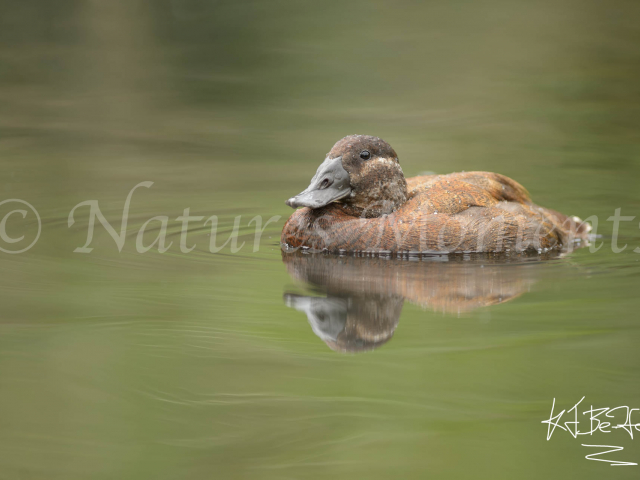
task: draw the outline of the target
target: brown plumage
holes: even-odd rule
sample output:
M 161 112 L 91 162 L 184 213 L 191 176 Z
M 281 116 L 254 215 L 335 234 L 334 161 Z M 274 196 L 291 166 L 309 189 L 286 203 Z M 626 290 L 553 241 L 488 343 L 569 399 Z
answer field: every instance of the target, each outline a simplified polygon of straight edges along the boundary
M 328 155 L 309 188 L 287 202 L 293 206 L 307 205 L 307 198 L 321 192 L 323 199 L 297 211 L 289 218 L 282 232 L 281 243 L 288 248 L 307 248 L 318 250 L 357 252 L 420 252 L 429 253 L 531 251 L 568 250 L 577 242 L 587 239 L 589 226 L 578 219 L 535 205 L 524 187 L 503 175 L 487 172 L 470 172 L 423 176 L 405 179 L 396 154 L 390 146 L 377 137 L 349 136 L 339 141 Z M 343 189 L 330 195 L 333 171 L 326 174 L 322 167 L 331 160 L 334 170 L 339 169 L 338 158 L 349 177 L 348 196 Z M 333 197 L 340 197 L 323 205 L 318 205 Z

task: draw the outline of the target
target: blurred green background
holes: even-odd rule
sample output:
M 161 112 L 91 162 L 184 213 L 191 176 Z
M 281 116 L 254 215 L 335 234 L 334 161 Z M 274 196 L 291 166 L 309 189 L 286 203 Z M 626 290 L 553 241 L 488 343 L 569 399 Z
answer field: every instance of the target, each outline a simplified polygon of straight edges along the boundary
M 545 424 L 553 398 L 566 410 L 586 394 L 585 405 L 640 408 L 639 316 L 640 232 L 637 219 L 621 226 L 623 253 L 611 253 L 609 217 L 619 207 L 624 215 L 640 215 L 640 4 L 636 1 L 527 1 L 365 2 L 150 0 L 0 1 L 0 200 L 18 198 L 32 203 L 42 218 L 41 238 L 31 250 L 19 255 L 0 254 L 0 479 L 126 479 L 523 478 L 637 478 L 638 467 L 614 467 L 583 459 L 590 451 L 580 443 L 626 446 L 609 458 L 640 463 L 640 447 L 621 430 L 574 439 L 559 430 L 548 443 Z M 303 314 L 284 306 L 283 292 L 318 290 L 293 281 L 282 262 L 278 235 L 290 211 L 283 201 L 303 189 L 335 141 L 352 132 L 382 136 L 396 149 L 407 177 L 426 171 L 488 170 L 505 174 L 527 186 L 537 204 L 584 217 L 598 215 L 604 246 L 594 254 L 585 248 L 565 258 L 531 264 L 523 294 L 505 303 L 454 314 L 406 301 L 393 339 L 375 351 L 355 355 L 335 353 L 314 335 Z M 97 225 L 90 254 L 72 252 L 86 241 L 88 209 L 77 209 L 75 225 L 67 227 L 67 215 L 79 201 L 98 200 L 102 213 L 118 229 L 127 192 L 142 180 L 155 183 L 134 193 L 125 246 L 120 253 L 103 227 Z M 179 216 L 187 207 L 193 215 L 218 215 L 221 244 L 240 215 L 241 251 L 208 253 L 208 229 L 196 222 L 188 238 L 197 249 L 186 255 L 179 250 Z M 138 254 L 134 244 L 140 225 L 155 215 L 169 215 L 170 250 Z M 248 221 L 257 215 L 282 218 L 266 228 L 259 251 L 253 252 L 254 227 Z M 26 226 L 12 215 L 6 230 L 17 238 Z

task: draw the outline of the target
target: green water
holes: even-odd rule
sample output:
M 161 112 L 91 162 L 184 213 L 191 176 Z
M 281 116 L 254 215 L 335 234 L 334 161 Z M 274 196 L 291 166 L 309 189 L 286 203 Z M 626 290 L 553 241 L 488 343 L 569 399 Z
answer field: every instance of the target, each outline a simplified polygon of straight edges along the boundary
M 640 296 L 640 228 L 640 52 L 639 3 L 630 1 L 344 2 L 209 2 L 199 1 L 21 2 L 10 0 L 0 4 L 0 199 L 23 199 L 33 205 L 42 219 L 42 233 L 33 248 L 21 254 L 0 253 L 0 479 L 77 479 L 574 478 L 637 478 L 638 466 L 615 466 L 583 458 L 594 450 L 580 444 L 625 446 L 605 458 L 640 463 L 640 444 L 621 429 L 575 439 L 559 429 L 546 441 L 550 404 L 567 410 L 586 395 L 579 412 L 595 407 L 640 406 Z M 283 201 L 302 190 L 335 141 L 351 133 L 380 135 L 397 150 L 405 174 L 475 170 L 498 171 L 526 185 L 537 203 L 573 215 L 598 217 L 601 248 L 550 259 L 435 258 L 424 262 L 303 256 L 282 258 L 278 234 L 291 211 Z M 137 183 L 154 182 L 133 192 L 122 251 L 104 227 L 97 222 L 89 254 L 73 252 L 87 242 L 89 208 L 79 207 L 69 228 L 68 214 L 77 203 L 94 200 L 118 233 L 126 196 Z M 138 253 L 135 241 L 140 227 L 154 216 L 167 216 L 167 252 Z M 37 226 L 33 217 L 14 214 L 5 223 L 7 235 L 24 240 L 4 247 L 29 246 Z M 215 254 L 209 252 L 210 215 L 218 215 L 218 246 L 226 241 L 238 220 L 238 252 L 231 243 Z M 626 250 L 613 254 L 610 217 L 617 208 L 635 220 L 622 223 L 618 244 Z M 203 219 L 190 224 L 186 254 L 180 250 L 180 216 L 186 210 Z M 269 223 L 255 252 L 255 221 L 257 215 Z M 150 223 L 144 242 L 151 244 L 161 223 Z

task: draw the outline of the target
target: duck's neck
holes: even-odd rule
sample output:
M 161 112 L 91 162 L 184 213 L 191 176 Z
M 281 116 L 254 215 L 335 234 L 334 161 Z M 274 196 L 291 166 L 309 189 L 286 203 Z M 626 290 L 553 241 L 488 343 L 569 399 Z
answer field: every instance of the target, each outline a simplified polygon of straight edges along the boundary
M 397 176 L 387 181 L 368 185 L 366 189 L 358 189 L 353 192 L 351 196 L 342 202 L 342 207 L 344 212 L 352 216 L 364 218 L 376 218 L 394 212 L 406 202 L 408 197 L 407 186 L 404 176 Z

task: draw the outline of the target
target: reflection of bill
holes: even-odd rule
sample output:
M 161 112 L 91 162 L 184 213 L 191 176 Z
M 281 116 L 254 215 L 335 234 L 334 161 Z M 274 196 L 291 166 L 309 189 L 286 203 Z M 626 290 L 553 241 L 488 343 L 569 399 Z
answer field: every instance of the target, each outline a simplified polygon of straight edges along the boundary
M 17 199 L 8 199 L 0 202 L 0 208 L 4 205 L 10 205 L 15 208 L 4 215 L 0 221 L 0 250 L 6 253 L 13 254 L 23 253 L 30 249 L 38 241 L 41 231 L 41 219 L 36 209 L 29 203 L 23 200 Z M 17 221 L 23 220 L 26 226 L 24 233 L 18 236 L 11 236 L 7 230 L 7 223 Z M 33 240 L 26 246 L 24 246 L 26 234 L 32 230 L 36 231 L 33 225 L 33 219 L 27 222 L 27 217 L 30 216 L 30 211 L 34 214 L 37 221 L 37 232 Z
M 331 298 L 315 297 L 304 296 L 292 294 L 284 294 L 285 302 L 287 306 L 293 308 L 306 314 L 310 325 L 314 333 L 325 342 L 336 342 L 339 335 L 344 331 L 346 323 L 348 307 L 348 300 L 335 297 Z
M 446 256 L 428 257 L 415 261 L 347 256 L 343 257 L 320 254 L 298 253 L 283 253 L 283 260 L 292 278 L 326 292 L 326 297 L 301 296 L 287 293 L 284 297 L 286 305 L 305 313 L 314 332 L 334 351 L 355 352 L 378 348 L 393 336 L 405 300 L 422 307 L 446 313 L 458 314 L 479 308 L 508 301 L 527 291 L 533 283 L 538 258 L 511 258 L 482 255 L 453 257 Z

